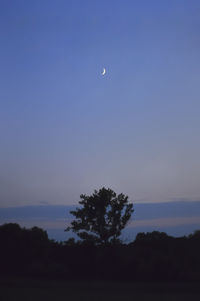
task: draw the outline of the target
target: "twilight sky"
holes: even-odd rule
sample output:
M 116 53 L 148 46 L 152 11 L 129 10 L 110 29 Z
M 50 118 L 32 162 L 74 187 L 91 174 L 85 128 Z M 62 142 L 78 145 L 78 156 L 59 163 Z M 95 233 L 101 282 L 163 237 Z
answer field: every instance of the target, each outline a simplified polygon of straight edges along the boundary
M 200 117 L 200 1 L 190 0 L 169 1 L 151 0 L 66 0 L 0 0 L 0 7 L 0 191 L 0 207 L 13 207 L 45 204 L 52 205 L 71 205 L 76 204 L 81 193 L 89 194 L 103 186 L 112 188 L 118 193 L 122 192 L 129 195 L 130 199 L 136 202 L 162 202 L 178 200 L 200 200 L 200 141 L 199 137 Z M 100 76 L 104 66 L 107 70 L 106 76 Z

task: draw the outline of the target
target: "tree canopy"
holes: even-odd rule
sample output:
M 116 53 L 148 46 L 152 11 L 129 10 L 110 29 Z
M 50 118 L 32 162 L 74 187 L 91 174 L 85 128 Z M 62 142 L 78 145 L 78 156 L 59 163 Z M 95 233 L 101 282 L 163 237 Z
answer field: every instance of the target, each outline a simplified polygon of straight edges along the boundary
M 123 194 L 116 195 L 114 191 L 103 187 L 99 191 L 95 190 L 93 194 L 89 196 L 81 194 L 79 203 L 82 207 L 70 212 L 76 218 L 71 223 L 71 225 L 65 230 L 67 231 L 71 230 L 77 234 L 83 241 L 90 242 L 96 244 L 101 244 L 105 245 L 111 243 L 116 243 L 120 241 L 119 238 L 121 232 L 125 227 L 130 219 L 131 215 L 134 211 L 133 204 L 128 202 L 128 197 Z

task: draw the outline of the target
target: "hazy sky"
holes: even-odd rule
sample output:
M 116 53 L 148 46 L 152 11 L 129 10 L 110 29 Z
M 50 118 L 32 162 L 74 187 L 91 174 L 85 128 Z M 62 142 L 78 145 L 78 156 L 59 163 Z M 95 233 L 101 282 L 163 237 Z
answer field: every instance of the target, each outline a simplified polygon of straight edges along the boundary
M 200 1 L 190 0 L 162 0 L 129 0 L 62 0 L 0 0 L 0 203 L 1 207 L 25 205 L 52 204 L 73 204 L 77 202 L 81 193 L 89 194 L 102 186 L 109 187 L 118 193 L 122 192 L 129 195 L 131 200 L 139 202 L 159 202 L 182 199 L 193 200 L 200 199 L 200 140 L 199 136 L 200 120 Z M 107 70 L 106 76 L 100 76 L 104 66 Z

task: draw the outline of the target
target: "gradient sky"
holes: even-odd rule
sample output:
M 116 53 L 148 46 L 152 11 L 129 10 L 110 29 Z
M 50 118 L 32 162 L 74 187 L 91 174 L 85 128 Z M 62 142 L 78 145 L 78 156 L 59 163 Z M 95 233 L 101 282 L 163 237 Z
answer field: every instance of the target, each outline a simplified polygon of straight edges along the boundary
M 56 205 L 60 204 L 71 205 L 76 204 L 81 193 L 89 194 L 103 186 L 111 188 L 118 193 L 122 192 L 129 195 L 130 199 L 136 202 L 159 202 L 179 200 L 200 200 L 200 141 L 199 137 L 200 117 L 200 1 L 190 0 L 164 0 L 128 0 L 53 0 L 0 0 L 0 7 L 0 187 L 0 207 L 37 205 L 42 204 Z M 104 66 L 107 70 L 106 76 L 100 76 Z

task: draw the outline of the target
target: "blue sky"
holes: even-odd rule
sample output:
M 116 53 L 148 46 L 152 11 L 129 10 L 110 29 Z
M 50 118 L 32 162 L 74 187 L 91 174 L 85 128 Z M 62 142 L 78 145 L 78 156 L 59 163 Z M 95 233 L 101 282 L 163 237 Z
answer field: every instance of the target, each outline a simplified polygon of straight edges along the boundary
M 199 138 L 200 118 L 200 92 L 199 88 L 200 74 L 200 2 L 195 0 L 153 1 L 84 0 L 62 1 L 1 0 L 0 5 L 0 154 L 0 207 L 37 206 L 42 204 L 51 205 L 76 205 L 82 192 L 88 194 L 103 186 L 110 187 L 118 193 L 128 194 L 131 200 L 136 203 L 152 203 L 173 202 L 183 200 L 191 201 L 200 200 L 200 142 Z M 106 76 L 100 76 L 104 66 L 107 71 Z

